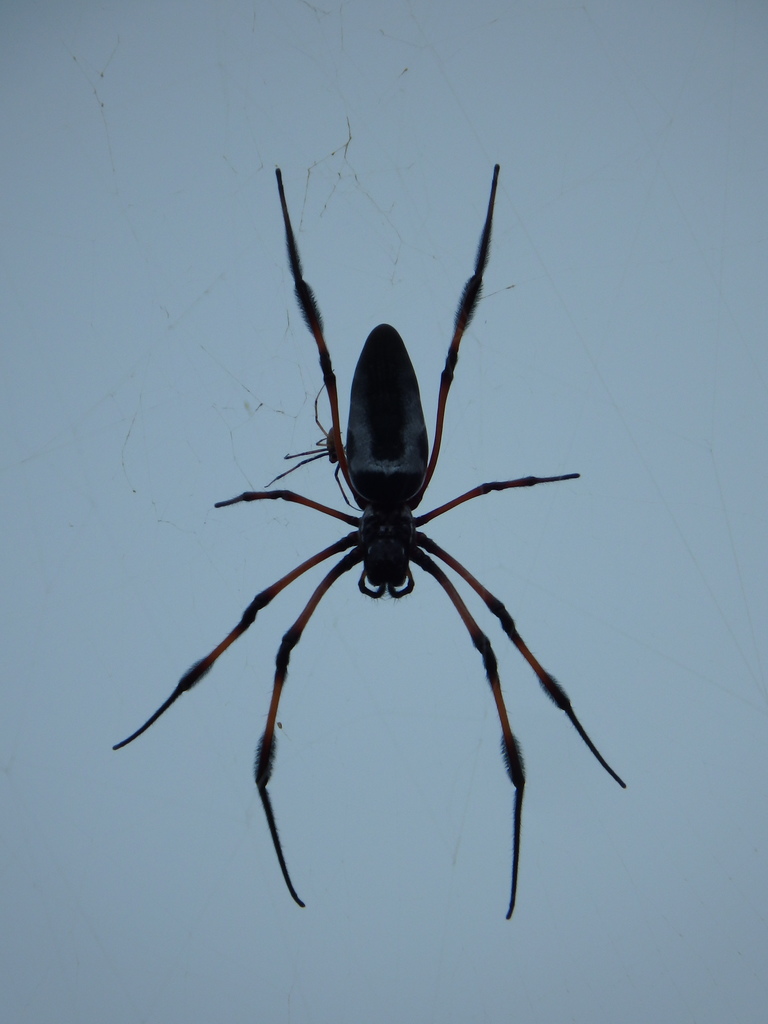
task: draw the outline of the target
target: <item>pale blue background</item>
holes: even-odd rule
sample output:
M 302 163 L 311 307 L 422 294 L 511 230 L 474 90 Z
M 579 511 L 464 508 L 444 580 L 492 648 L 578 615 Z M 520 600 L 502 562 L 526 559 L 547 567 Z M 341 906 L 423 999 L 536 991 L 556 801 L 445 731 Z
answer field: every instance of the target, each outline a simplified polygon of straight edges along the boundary
M 766 609 L 768 192 L 768 9 L 763 2 L 342 2 L 82 3 L 5 3 L 0 10 L 2 98 L 2 534 L 3 712 L 0 726 L 2 1018 L 10 1022 L 441 1022 L 752 1022 L 764 1019 L 768 954 Z M 354 363 L 370 327 L 385 319 L 403 334 L 420 378 L 430 428 L 456 301 L 473 262 L 494 162 L 503 165 L 485 297 L 462 349 L 439 467 L 425 509 L 485 479 L 581 471 L 581 481 L 486 497 L 432 524 L 430 532 L 504 599 L 536 654 L 562 680 L 593 739 L 630 785 L 623 793 L 594 761 L 478 600 L 469 603 L 492 638 L 528 773 L 518 910 L 507 924 L 511 795 L 498 752 L 499 727 L 478 656 L 443 593 L 422 573 L 409 600 L 370 602 L 347 577 L 323 601 L 290 665 L 273 793 L 289 863 L 307 910 L 294 906 L 281 880 L 250 772 L 280 636 L 303 606 L 319 573 L 286 591 L 200 686 L 128 750 L 110 751 L 170 693 L 181 672 L 226 634 L 254 593 L 342 533 L 342 526 L 299 507 L 269 505 L 213 510 L 213 502 L 264 484 L 317 438 L 312 406 L 321 381 L 315 350 L 292 297 L 273 171 L 281 165 L 308 278 L 317 293 L 339 379 L 344 419 Z M 292 486 L 330 504 L 341 502 L 326 462 L 294 475 Z

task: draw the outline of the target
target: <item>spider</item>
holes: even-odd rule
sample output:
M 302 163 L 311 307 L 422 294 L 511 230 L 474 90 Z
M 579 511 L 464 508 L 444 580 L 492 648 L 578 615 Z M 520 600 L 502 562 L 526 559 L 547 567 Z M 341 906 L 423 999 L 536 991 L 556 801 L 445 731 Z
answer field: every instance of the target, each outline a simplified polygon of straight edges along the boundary
M 324 436 L 316 442 L 315 448 L 294 454 L 285 454 L 284 460 L 302 459 L 287 470 L 274 477 L 266 486 L 270 487 L 279 480 L 283 479 L 303 466 L 323 458 L 328 458 L 330 463 L 337 465 L 334 475 L 345 501 L 350 507 L 354 508 L 343 490 L 339 477 L 340 472 L 333 434 L 325 429 L 322 425 L 319 418 L 319 399 L 323 389 L 315 397 L 314 408 L 314 416 L 316 425 Z
M 452 338 L 440 381 L 434 439 L 430 451 L 415 371 L 399 333 L 386 323 L 375 327 L 366 340 L 353 376 L 346 444 L 342 443 L 336 380 L 314 294 L 305 280 L 279 168 L 276 174 L 290 266 L 299 307 L 318 348 L 321 370 L 331 409 L 332 424 L 325 447 L 332 462 L 337 460 L 340 472 L 362 514 L 358 517 L 329 507 L 289 490 L 248 491 L 216 504 L 217 508 L 244 502 L 278 500 L 300 504 L 352 526 L 352 531 L 311 557 L 255 596 L 236 626 L 210 653 L 187 670 L 170 696 L 140 728 L 112 749 L 121 749 L 146 731 L 178 698 L 202 679 L 226 649 L 252 625 L 258 612 L 301 575 L 335 555 L 344 554 L 319 583 L 298 618 L 283 636 L 276 657 L 276 671 L 265 729 L 255 755 L 255 780 L 283 878 L 294 901 L 304 907 L 289 875 L 268 789 L 274 765 L 278 708 L 291 654 L 319 603 L 338 578 L 363 563 L 358 587 L 367 597 L 401 599 L 414 590 L 413 563 L 435 579 L 454 606 L 481 657 L 501 725 L 503 759 L 514 790 L 511 890 L 507 919 L 511 917 L 516 901 L 525 774 L 519 746 L 510 726 L 492 646 L 437 559 L 456 573 L 481 599 L 534 672 L 546 694 L 563 711 L 596 759 L 623 789 L 626 785 L 600 754 L 579 721 L 563 688 L 541 665 L 522 638 L 504 604 L 487 590 L 463 565 L 420 530 L 424 525 L 462 504 L 490 492 L 574 479 L 579 473 L 483 483 L 427 513 L 414 516 L 434 473 L 440 450 L 447 398 L 453 379 L 460 343 L 477 307 L 489 251 L 493 213 L 500 167 L 496 165 L 474 269 L 460 297 Z

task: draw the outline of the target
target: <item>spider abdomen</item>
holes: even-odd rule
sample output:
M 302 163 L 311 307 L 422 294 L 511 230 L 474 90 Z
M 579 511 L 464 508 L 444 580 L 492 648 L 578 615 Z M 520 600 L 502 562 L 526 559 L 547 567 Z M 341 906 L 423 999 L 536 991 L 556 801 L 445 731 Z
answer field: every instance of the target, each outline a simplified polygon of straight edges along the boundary
M 345 452 L 352 484 L 357 494 L 368 502 L 385 502 L 390 505 L 408 500 L 420 489 L 425 477 L 428 455 L 428 441 L 417 378 L 403 341 L 397 331 L 386 323 L 371 330 L 360 356 L 353 377 Z

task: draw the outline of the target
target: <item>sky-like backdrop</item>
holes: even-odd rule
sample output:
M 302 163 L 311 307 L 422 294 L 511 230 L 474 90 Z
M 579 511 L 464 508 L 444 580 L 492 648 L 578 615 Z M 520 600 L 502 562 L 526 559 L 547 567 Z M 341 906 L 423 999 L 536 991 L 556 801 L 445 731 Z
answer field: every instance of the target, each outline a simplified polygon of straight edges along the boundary
M 768 684 L 766 680 L 768 409 L 768 6 L 759 0 L 520 2 L 513 0 L 31 2 L 0 7 L 0 223 L 3 710 L 0 720 L 0 1017 L 8 1022 L 341 1024 L 519 1022 L 527 1024 L 754 1024 L 768 1006 Z M 370 328 L 388 321 L 402 334 L 417 372 L 430 434 L 456 303 L 472 269 L 495 162 L 502 166 L 484 296 L 462 345 L 438 467 L 421 511 L 485 481 L 580 472 L 580 480 L 483 496 L 430 523 L 429 533 L 503 600 L 538 659 L 562 682 L 592 739 L 629 785 L 624 792 L 602 770 L 475 594 L 458 587 L 495 648 L 511 721 L 526 757 L 527 782 L 517 909 L 508 923 L 512 792 L 499 752 L 499 723 L 478 653 L 442 589 L 419 569 L 412 596 L 371 602 L 348 574 L 324 598 L 293 655 L 282 703 L 272 794 L 289 866 L 306 910 L 292 903 L 281 878 L 251 772 L 281 639 L 323 574 L 319 568 L 283 591 L 200 684 L 129 748 L 111 751 L 168 696 L 182 672 L 223 638 L 255 594 L 349 529 L 306 508 L 272 501 L 215 510 L 214 502 L 263 486 L 322 436 L 313 416 L 322 381 L 315 346 L 294 300 L 274 173 L 280 165 L 307 278 L 317 295 L 338 379 L 343 424 L 354 365 Z M 293 489 L 346 510 L 326 459 L 290 476 Z M 330 426 L 326 394 L 319 395 L 319 421 Z

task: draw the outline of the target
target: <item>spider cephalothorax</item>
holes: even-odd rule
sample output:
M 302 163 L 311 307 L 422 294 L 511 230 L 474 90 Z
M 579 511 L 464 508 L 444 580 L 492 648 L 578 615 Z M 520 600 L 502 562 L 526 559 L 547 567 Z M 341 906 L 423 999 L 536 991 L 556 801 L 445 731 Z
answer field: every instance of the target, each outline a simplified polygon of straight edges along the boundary
M 453 604 L 481 655 L 500 721 L 504 762 L 514 788 L 512 878 L 508 919 L 516 902 L 522 805 L 525 777 L 519 747 L 510 727 L 493 649 L 446 573 L 429 555 L 433 555 L 455 572 L 474 590 L 534 671 L 545 692 L 566 715 L 601 765 L 623 788 L 625 784 L 601 756 L 580 723 L 563 688 L 540 664 L 523 640 L 506 608 L 459 562 L 419 530 L 421 526 L 461 504 L 489 492 L 572 479 L 579 474 L 544 477 L 528 477 L 482 484 L 428 513 L 413 517 L 435 470 L 440 449 L 447 398 L 463 335 L 477 306 L 488 256 L 499 167 L 494 168 L 491 192 L 473 274 L 466 283 L 456 314 L 454 332 L 441 376 L 434 439 L 430 453 L 416 375 L 400 335 L 389 325 L 379 325 L 369 335 L 356 367 L 352 387 L 346 444 L 342 443 L 336 381 L 314 295 L 304 279 L 279 169 L 276 173 L 290 265 L 300 309 L 317 345 L 324 382 L 331 409 L 332 425 L 320 450 L 301 454 L 316 458 L 326 454 L 337 467 L 363 514 L 359 517 L 333 509 L 288 490 L 246 492 L 215 507 L 262 500 L 284 500 L 312 508 L 352 526 L 354 530 L 299 565 L 254 598 L 236 626 L 212 652 L 188 669 L 168 699 L 137 731 L 113 748 L 125 747 L 154 723 L 181 695 L 197 683 L 230 645 L 250 627 L 259 611 L 296 578 L 327 559 L 346 552 L 316 587 L 299 617 L 284 635 L 277 654 L 275 676 L 266 726 L 257 750 L 255 778 L 284 880 L 295 902 L 304 907 L 292 883 L 279 838 L 268 789 L 274 761 L 277 712 L 291 653 L 322 597 L 338 578 L 363 562 L 359 590 L 372 598 L 405 596 L 414 589 L 411 561 L 435 578 Z
M 386 592 L 396 599 L 412 592 L 414 585 L 409 566 L 415 535 L 414 519 L 408 504 L 402 504 L 392 507 L 370 505 L 364 510 L 360 523 L 360 543 L 364 552 L 364 571 L 359 583 L 362 592 L 374 598 L 380 597 Z

